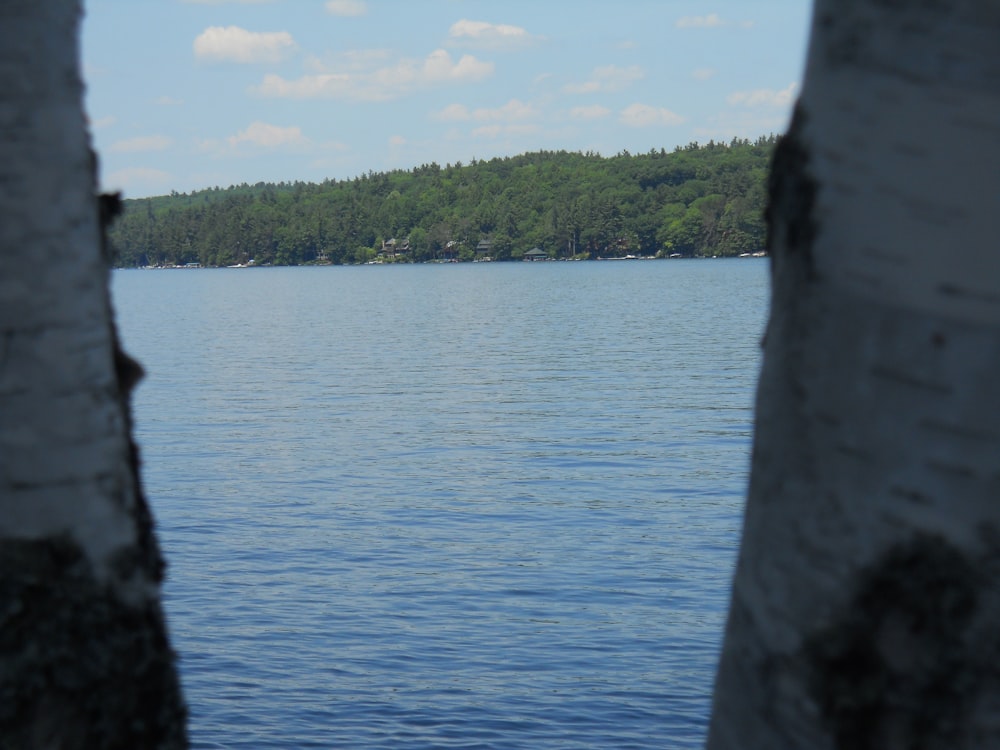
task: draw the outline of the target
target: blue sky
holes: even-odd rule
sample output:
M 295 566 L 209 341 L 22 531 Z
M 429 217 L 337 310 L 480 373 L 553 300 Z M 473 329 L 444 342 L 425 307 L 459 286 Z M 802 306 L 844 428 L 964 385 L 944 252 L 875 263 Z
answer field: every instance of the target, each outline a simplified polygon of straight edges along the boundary
M 337 179 L 436 162 L 442 165 L 541 150 L 593 151 L 607 155 L 740 137 L 754 138 L 785 129 L 803 70 L 811 0 L 261 0 L 86 0 L 82 44 L 87 110 L 100 159 L 103 187 L 138 197 L 244 183 Z

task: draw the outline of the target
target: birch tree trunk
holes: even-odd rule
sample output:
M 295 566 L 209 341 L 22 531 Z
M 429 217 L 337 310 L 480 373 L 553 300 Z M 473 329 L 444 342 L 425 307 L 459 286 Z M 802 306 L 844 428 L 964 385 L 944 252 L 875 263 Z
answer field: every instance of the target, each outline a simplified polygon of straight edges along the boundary
M 767 748 L 946 749 L 1000 747 L 1000 253 L 997 218 L 1000 207 L 1000 5 L 994 0 L 816 0 L 806 77 L 793 123 L 774 158 L 769 214 L 774 292 L 757 403 L 755 442 L 748 504 L 708 743 L 710 750 Z
M 0 5 L 0 373 L 0 748 L 175 748 L 185 746 L 184 710 L 158 596 L 163 566 L 139 483 L 136 450 L 130 439 L 129 393 L 138 368 L 119 351 L 113 329 L 93 163 L 83 115 L 77 39 L 80 10 L 77 0 L 4 0 Z

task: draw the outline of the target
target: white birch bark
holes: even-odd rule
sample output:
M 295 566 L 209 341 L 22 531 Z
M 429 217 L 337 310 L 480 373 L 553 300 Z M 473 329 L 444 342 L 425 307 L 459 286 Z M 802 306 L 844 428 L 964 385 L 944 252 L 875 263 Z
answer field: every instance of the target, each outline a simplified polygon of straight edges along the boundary
M 758 393 L 752 479 L 708 742 L 710 749 L 957 748 L 1000 746 L 1000 230 L 1000 5 L 994 0 L 816 0 L 806 77 L 792 126 L 775 156 L 769 213 L 774 293 Z
M 186 742 L 179 688 L 159 602 L 162 564 L 139 483 L 135 450 L 131 442 L 128 394 L 135 368 L 118 350 L 109 306 L 108 261 L 104 254 L 93 163 L 83 112 L 77 38 L 80 9 L 77 0 L 5 0 L 0 5 L 0 746 L 29 748 L 182 747 Z

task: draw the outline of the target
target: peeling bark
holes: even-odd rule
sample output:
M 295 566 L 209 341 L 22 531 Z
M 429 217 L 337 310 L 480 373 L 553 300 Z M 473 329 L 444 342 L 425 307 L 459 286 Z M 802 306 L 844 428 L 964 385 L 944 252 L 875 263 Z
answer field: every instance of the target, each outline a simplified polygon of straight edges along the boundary
M 0 5 L 0 296 L 0 748 L 185 748 L 185 711 L 159 598 L 163 566 L 140 481 L 138 451 L 131 438 L 130 392 L 142 370 L 119 349 L 111 312 L 103 231 L 114 202 L 94 196 L 95 171 L 82 110 L 82 88 L 77 67 L 79 7 L 77 0 L 10 0 Z

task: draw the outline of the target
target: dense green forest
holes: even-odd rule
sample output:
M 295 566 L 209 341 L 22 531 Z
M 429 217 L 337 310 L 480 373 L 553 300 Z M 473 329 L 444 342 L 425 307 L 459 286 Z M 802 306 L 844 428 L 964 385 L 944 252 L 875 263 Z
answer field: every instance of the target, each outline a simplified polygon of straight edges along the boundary
M 263 183 L 126 201 L 124 214 L 111 229 L 111 241 L 119 266 L 153 266 L 198 263 L 209 266 L 324 263 L 421 262 L 433 260 L 518 259 L 529 253 L 555 258 L 734 255 L 763 251 L 765 238 L 763 216 L 766 176 L 777 137 L 769 136 L 753 141 L 735 139 L 729 144 L 715 143 L 608 157 L 590 153 L 543 152 L 442 167 L 437 164 L 322 183 Z

